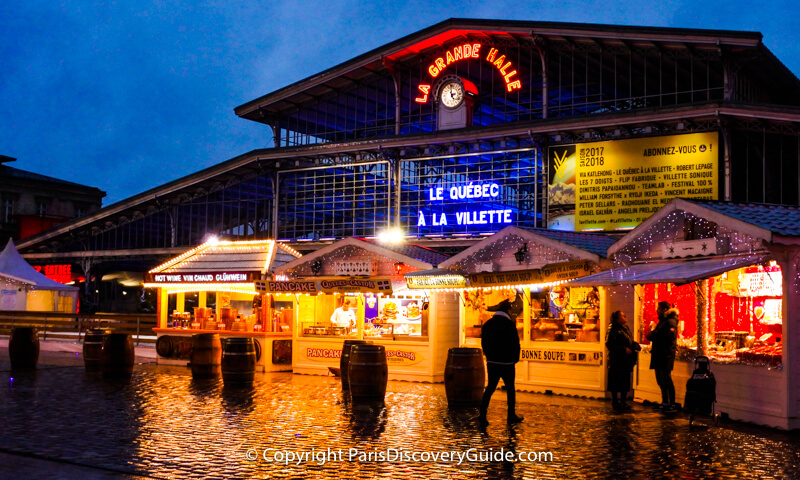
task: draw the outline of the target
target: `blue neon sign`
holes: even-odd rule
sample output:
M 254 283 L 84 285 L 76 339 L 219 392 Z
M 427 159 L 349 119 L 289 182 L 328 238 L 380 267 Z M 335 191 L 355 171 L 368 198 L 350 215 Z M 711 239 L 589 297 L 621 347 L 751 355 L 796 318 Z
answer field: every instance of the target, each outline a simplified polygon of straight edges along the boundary
M 427 217 L 424 211 L 420 210 L 417 215 L 417 227 L 458 225 L 479 225 L 512 224 L 512 209 L 504 209 L 490 208 L 488 209 L 471 209 L 455 212 L 430 213 Z M 433 202 L 462 202 L 478 200 L 493 200 L 500 196 L 500 186 L 495 183 L 471 183 L 451 186 L 448 190 L 443 187 L 428 188 L 428 201 Z

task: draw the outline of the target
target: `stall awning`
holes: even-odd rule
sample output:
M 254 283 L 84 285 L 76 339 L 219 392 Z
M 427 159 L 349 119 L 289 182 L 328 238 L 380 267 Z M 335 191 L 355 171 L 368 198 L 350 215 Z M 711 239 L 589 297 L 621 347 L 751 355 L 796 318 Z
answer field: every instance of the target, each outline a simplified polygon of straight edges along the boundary
M 581 278 L 568 282 L 568 286 L 602 286 L 640 284 L 666 283 L 683 284 L 706 278 L 716 276 L 731 270 L 763 262 L 767 256 L 756 256 L 754 257 L 741 257 L 721 258 L 663 263 L 650 263 L 638 264 L 617 268 Z

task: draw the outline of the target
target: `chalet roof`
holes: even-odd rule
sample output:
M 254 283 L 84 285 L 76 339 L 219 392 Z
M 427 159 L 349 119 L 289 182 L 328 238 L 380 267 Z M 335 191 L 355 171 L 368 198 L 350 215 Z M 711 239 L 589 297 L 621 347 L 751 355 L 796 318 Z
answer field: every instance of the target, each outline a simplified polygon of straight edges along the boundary
M 521 240 L 549 246 L 549 247 L 569 254 L 577 259 L 589 260 L 598 263 L 601 258 L 605 258 L 608 248 L 616 241 L 615 237 L 600 233 L 588 233 L 561 231 L 545 229 L 523 229 L 513 226 L 509 226 L 443 262 L 439 264 L 439 268 L 449 268 L 461 262 L 466 258 L 487 249 L 493 249 L 498 244 L 502 243 L 506 237 L 511 236 L 519 237 Z
M 639 238 L 645 235 L 661 220 L 676 211 L 683 211 L 727 227 L 731 229 L 774 244 L 782 243 L 795 244 L 800 242 L 800 206 L 754 203 L 744 203 L 676 198 L 671 201 L 607 249 L 610 258 Z
M 264 241 L 220 242 L 212 242 L 203 244 L 189 251 L 170 260 L 150 271 L 150 273 L 185 273 L 229 271 L 244 272 L 259 272 L 264 273 L 271 272 L 276 267 L 300 257 L 301 255 L 289 247 L 273 240 Z
M 800 236 L 800 206 L 754 203 L 743 203 L 716 201 L 698 200 L 690 199 L 686 201 L 709 209 L 722 214 L 757 226 L 782 236 Z

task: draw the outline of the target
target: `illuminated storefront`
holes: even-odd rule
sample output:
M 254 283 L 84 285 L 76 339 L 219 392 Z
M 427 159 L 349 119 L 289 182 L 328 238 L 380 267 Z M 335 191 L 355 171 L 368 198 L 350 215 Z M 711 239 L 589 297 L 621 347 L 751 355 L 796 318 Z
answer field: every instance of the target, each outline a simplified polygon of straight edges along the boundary
M 635 374 L 635 399 L 660 402 L 661 394 L 650 366 L 649 343 L 644 336 L 657 324 L 656 305 L 665 300 L 679 311 L 678 346 L 673 377 L 678 402 L 683 403 L 686 383 L 694 367 L 693 360 L 698 355 L 710 356 L 717 383 L 717 411 L 735 419 L 788 429 L 799 427 L 797 401 L 800 385 L 797 380 L 799 347 L 797 328 L 793 321 L 800 305 L 797 284 L 800 251 L 799 208 L 790 206 L 747 204 L 678 199 L 673 201 L 609 249 L 615 265 L 614 269 L 570 282 L 574 286 L 603 285 L 632 293 L 633 302 L 621 308 L 633 318 L 634 336 L 644 345 Z
M 233 336 L 254 338 L 258 356 L 257 371 L 291 371 L 291 364 L 293 312 L 277 299 L 265 295 L 258 288 L 266 276 L 271 276 L 274 268 L 301 255 L 292 248 L 278 242 L 268 240 L 247 242 L 214 241 L 205 243 L 170 260 L 149 272 L 145 279 L 145 288 L 156 288 L 158 292 L 156 343 L 157 360 L 159 364 L 187 365 L 191 351 L 191 336 L 200 333 L 218 333 L 222 339 Z
M 488 309 L 506 299 L 512 302 L 512 313 L 522 345 L 521 360 L 517 367 L 517 388 L 522 390 L 605 397 L 604 337 L 610 310 L 620 299 L 607 296 L 606 288 L 572 287 L 564 284 L 572 279 L 592 274 L 606 266 L 605 251 L 616 239 L 600 234 L 563 232 L 548 230 L 525 230 L 514 227 L 508 227 L 441 263 L 436 271 L 407 274 L 408 286 L 431 285 L 438 291 L 457 292 L 459 296 L 459 346 L 480 347 L 481 325 L 493 315 Z M 461 286 L 443 280 L 449 277 L 454 278 L 465 277 L 469 284 Z
M 406 273 L 428 269 L 446 257 L 426 249 L 413 246 L 403 246 L 395 250 L 354 238 L 343 240 L 279 267 L 276 271 L 276 281 L 267 283 L 266 288 L 274 297 L 290 299 L 297 312 L 294 331 L 293 373 L 328 375 L 329 367 L 338 368 L 344 339 L 365 340 L 385 346 L 390 379 L 442 383 L 448 348 L 458 346 L 457 330 L 458 314 L 456 295 L 408 289 L 403 278 Z M 346 301 L 348 306 L 343 317 L 350 319 L 344 322 L 338 317 Z

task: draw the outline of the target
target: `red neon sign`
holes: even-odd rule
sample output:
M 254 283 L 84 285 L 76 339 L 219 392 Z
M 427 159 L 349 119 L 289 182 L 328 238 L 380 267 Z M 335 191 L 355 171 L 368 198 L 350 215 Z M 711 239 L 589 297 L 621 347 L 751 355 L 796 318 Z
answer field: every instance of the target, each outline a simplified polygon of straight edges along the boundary
M 475 44 L 465 44 L 461 46 L 454 47 L 451 51 L 447 51 L 445 57 L 438 57 L 428 68 L 429 74 L 435 79 L 441 71 L 454 62 L 467 58 L 479 58 L 480 49 L 482 45 L 478 43 Z
M 511 78 L 517 74 L 516 70 L 509 72 L 507 72 L 509 68 L 513 68 L 511 61 L 506 61 L 506 56 L 503 55 L 495 59 L 498 52 L 496 48 L 491 48 L 486 58 L 486 60 L 492 63 L 499 70 L 505 81 L 508 92 L 511 92 L 512 90 L 521 88 L 521 83 L 519 80 L 511 81 Z
M 43 274 L 50 279 L 60 283 L 70 283 L 73 279 L 72 277 L 71 264 L 64 264 L 58 265 L 33 266 L 33 268 L 38 272 Z
M 478 43 L 457 46 L 446 52 L 444 56 L 436 58 L 429 66 L 427 70 L 431 77 L 435 78 L 450 65 L 460 60 L 472 58 L 479 58 L 482 44 Z M 520 89 L 522 85 L 520 80 L 511 80 L 519 73 L 514 68 L 512 62 L 506 59 L 505 54 L 498 56 L 499 51 L 495 48 L 491 48 L 485 59 L 497 68 L 503 78 L 508 92 Z M 421 96 L 416 98 L 414 102 L 421 103 L 426 103 L 429 97 L 431 88 L 431 84 L 420 84 L 417 89 L 421 92 Z

